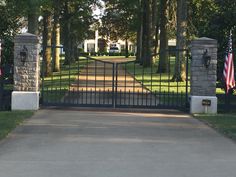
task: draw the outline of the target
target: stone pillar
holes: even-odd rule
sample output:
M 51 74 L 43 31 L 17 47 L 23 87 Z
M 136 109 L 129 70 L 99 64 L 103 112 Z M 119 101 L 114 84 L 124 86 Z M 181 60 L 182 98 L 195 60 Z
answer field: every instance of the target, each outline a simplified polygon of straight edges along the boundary
M 190 113 L 217 113 L 217 99 L 216 95 L 217 63 L 217 42 L 216 40 L 203 37 L 192 41 L 191 46 L 191 52 L 192 56 L 191 65 L 191 79 L 190 106 Z M 206 58 L 210 59 L 210 61 L 209 66 L 205 64 L 204 57 L 206 60 Z
M 39 40 L 37 36 L 27 33 L 16 35 L 15 39 L 14 54 L 14 90 L 12 94 L 12 110 L 39 110 L 39 97 L 40 91 L 39 93 L 40 70 L 39 47 Z

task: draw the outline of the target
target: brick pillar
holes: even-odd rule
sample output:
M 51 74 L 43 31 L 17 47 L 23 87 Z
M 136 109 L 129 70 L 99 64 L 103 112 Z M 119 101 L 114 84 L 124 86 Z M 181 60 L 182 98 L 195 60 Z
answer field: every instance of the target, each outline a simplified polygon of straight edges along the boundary
M 14 90 L 12 94 L 12 110 L 39 110 L 39 91 L 40 71 L 39 48 L 39 41 L 38 37 L 32 34 L 26 33 L 24 34 L 20 34 L 15 37 L 14 56 Z
M 191 94 L 190 101 L 190 113 L 217 113 L 217 103 L 216 90 L 217 58 L 217 42 L 216 40 L 203 37 L 192 41 L 191 46 L 191 52 L 192 56 L 191 65 L 191 89 L 190 96 Z M 206 65 L 204 59 L 204 53 L 207 53 L 206 54 L 210 60 L 209 66 Z M 207 106 L 206 104 L 211 104 Z

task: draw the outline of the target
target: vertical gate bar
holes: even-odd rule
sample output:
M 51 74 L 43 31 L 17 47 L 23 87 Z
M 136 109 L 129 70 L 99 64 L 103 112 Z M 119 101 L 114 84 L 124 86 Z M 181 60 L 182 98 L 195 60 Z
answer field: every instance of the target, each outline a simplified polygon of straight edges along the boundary
M 137 106 L 139 106 L 139 90 L 138 88 L 137 97 Z
M 153 95 L 152 97 L 153 91 L 153 67 L 154 63 L 152 61 L 151 63 L 151 88 L 150 97 L 151 95 L 150 100 L 150 106 L 152 106 L 152 101 Z
M 179 105 L 179 99 L 178 101 L 179 97 L 179 81 L 177 78 L 177 86 L 176 84 L 177 90 L 177 102 L 176 106 Z M 176 50 L 176 56 L 179 57 L 179 50 Z M 181 70 L 181 66 L 179 64 L 178 68 L 179 66 L 178 70 L 180 71 Z
M 43 56 L 42 61 L 42 96 L 41 99 L 43 105 L 44 103 L 45 95 L 44 91 L 45 93 L 45 66 L 46 62 L 45 64 L 45 59 Z M 44 57 L 45 48 L 43 51 L 43 55 Z M 0 62 L 0 68 L 1 66 L 1 60 Z
M 3 79 L 2 68 L 1 69 L 2 65 L 2 61 L 1 54 L 2 56 L 1 52 L 2 53 L 1 49 L 2 51 L 2 42 L 0 38 L 0 110 L 4 108 L 2 107 L 3 103 L 2 105 L 3 99 L 3 87 L 4 87 L 3 83 Z
M 151 93 L 153 90 L 153 62 L 151 62 L 151 72 L 150 70 L 151 74 Z
M 143 106 L 143 99 L 145 98 L 143 98 L 144 84 L 144 66 L 142 66 L 142 95 L 141 106 Z
M 82 99 L 81 101 L 82 103 L 81 102 L 82 106 L 84 103 L 83 98 L 84 100 L 84 91 L 82 87 L 82 97 L 81 95 Z
M 105 105 L 105 103 L 106 95 L 105 97 L 106 92 L 106 88 L 105 83 L 106 85 L 105 81 L 106 83 L 106 69 L 105 65 L 106 65 L 104 61 L 103 65 L 104 65 L 103 69 L 104 67 L 104 79 L 103 84 L 104 82 L 103 87 L 103 105 Z M 107 79 L 108 79 L 108 78 L 107 77 Z
M 54 93 L 55 98 L 54 99 L 54 104 L 58 104 L 57 97 L 58 99 L 57 95 L 58 97 L 57 92 L 57 88 L 56 86 Z
M 115 65 L 116 64 L 112 63 L 112 105 L 114 109 L 116 107 L 115 102 Z
M 116 63 L 115 62 L 116 73 L 116 77 L 115 90 L 115 105 L 117 105 L 117 100 L 118 94 L 117 96 L 118 92 L 118 73 L 119 75 L 118 69 L 119 65 Z
M 167 95 L 168 102 L 167 100 L 167 105 L 170 106 L 170 75 L 171 69 L 170 62 L 171 64 L 170 59 L 171 61 L 170 55 L 170 51 L 168 51 L 168 97 Z
M 188 101 L 188 74 L 189 70 L 188 72 L 189 68 L 189 65 L 188 67 L 189 63 L 189 50 L 186 50 L 186 56 L 187 54 L 186 59 L 186 91 L 185 95 L 186 93 L 185 98 L 186 96 L 185 101 L 186 102 L 185 105 L 187 109 Z
M 160 70 L 159 75 L 159 91 L 161 95 L 162 89 L 162 72 Z M 159 55 L 159 66 L 160 64 L 160 53 Z M 162 52 L 163 52 L 163 51 L 162 50 Z
M 91 106 L 93 103 L 93 99 L 91 98 L 93 98 L 92 93 L 93 95 L 92 90 L 92 88 L 90 88 L 90 102 Z
M 46 91 L 45 96 L 46 99 L 44 100 L 46 105 L 47 103 L 48 105 L 48 87 L 46 87 Z M 45 102 L 45 100 L 46 100 L 46 101 Z
M 129 91 L 129 99 L 128 104 L 130 107 L 130 88 Z
M 77 75 L 78 79 L 77 78 L 76 89 L 76 103 L 78 106 L 79 102 L 79 89 L 80 75 L 80 67 L 79 69 L 80 65 L 80 52 L 78 58 L 77 73 L 78 71 Z
M 54 78 L 53 80 L 53 65 L 51 60 L 50 65 L 51 63 L 50 67 L 51 73 L 51 78 L 50 76 L 51 80 L 50 84 L 51 82 L 51 88 L 50 95 L 53 99 L 53 95 L 52 97 L 54 83 L 53 82 Z M 53 48 L 52 46 L 51 46 L 47 46 L 48 49 L 49 47 L 52 53 L 53 51 L 52 52 Z
M 175 99 L 174 91 L 171 92 L 172 96 L 171 96 L 172 98 L 171 103 L 172 101 L 172 106 L 176 106 L 175 105 L 174 103 Z
M 135 104 L 135 95 L 136 89 L 135 89 L 136 75 L 136 66 L 135 62 L 133 62 L 134 66 L 134 71 L 133 72 L 134 76 L 133 83 L 133 107 Z
M 122 101 L 121 103 L 122 99 L 122 93 L 120 88 L 119 95 L 120 105 L 122 105 Z
M 97 60 L 95 60 L 95 92 L 96 94 L 97 84 Z M 96 103 L 96 96 L 95 94 L 94 99 L 95 105 Z M 92 95 L 91 96 L 92 98 Z
M 108 87 L 107 94 L 107 104 L 110 105 L 110 89 Z
M 145 95 L 146 103 L 146 107 L 148 104 L 148 91 L 146 89 L 145 93 L 146 91 L 146 97 Z
M 69 61 L 69 84 L 68 82 L 69 86 L 68 84 L 69 88 L 69 92 L 70 92 L 71 82 L 71 61 Z
M 125 63 L 125 69 L 124 70 L 125 74 L 125 78 L 124 83 L 125 81 L 124 86 L 124 92 L 126 95 L 126 89 L 127 85 L 126 81 L 127 83 L 127 77 L 126 79 L 127 75 L 126 71 L 127 65 L 127 63 Z M 125 106 L 126 104 L 126 99 L 124 99 L 125 101 Z M 126 97 L 126 96 L 125 95 L 125 97 Z
M 72 97 L 71 104 L 74 105 L 75 101 L 74 97 L 75 99 L 75 90 L 73 86 L 72 91 Z
M 85 104 L 87 104 L 87 96 L 88 82 L 88 77 L 89 79 L 88 73 L 89 75 L 88 71 L 89 67 L 88 69 L 88 57 L 86 57 L 86 86 L 85 97 L 86 95 L 85 100 Z
M 154 99 L 155 103 L 155 108 L 157 105 L 157 90 L 155 90 L 155 101 Z
M 164 96 L 163 94 L 164 98 L 163 97 L 164 100 L 164 106 L 166 106 L 166 91 L 164 89 Z
M 115 70 L 116 70 L 115 75 L 116 75 L 115 78 L 115 107 L 113 108 L 115 108 L 117 103 L 117 99 L 118 95 L 117 96 L 118 90 L 118 74 L 119 74 L 118 70 L 119 64 L 117 63 L 115 63 L 115 67 L 116 65 Z
M 60 56 L 60 65 L 59 63 L 60 67 L 60 71 L 59 76 L 60 74 L 59 79 L 59 89 L 60 97 L 62 96 L 62 56 Z M 60 98 L 60 100 L 60 104 L 62 100 Z
M 101 89 L 99 89 L 99 95 L 98 93 L 99 101 L 99 106 L 101 103 Z

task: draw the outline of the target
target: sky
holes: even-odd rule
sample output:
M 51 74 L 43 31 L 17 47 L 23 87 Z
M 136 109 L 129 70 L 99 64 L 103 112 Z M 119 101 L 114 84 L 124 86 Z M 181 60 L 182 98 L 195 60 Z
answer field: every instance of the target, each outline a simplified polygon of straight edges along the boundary
M 99 19 L 102 15 L 104 13 L 104 9 L 105 5 L 103 1 L 101 0 L 100 1 L 102 5 L 102 8 L 95 7 L 93 11 L 93 15 L 97 18 Z

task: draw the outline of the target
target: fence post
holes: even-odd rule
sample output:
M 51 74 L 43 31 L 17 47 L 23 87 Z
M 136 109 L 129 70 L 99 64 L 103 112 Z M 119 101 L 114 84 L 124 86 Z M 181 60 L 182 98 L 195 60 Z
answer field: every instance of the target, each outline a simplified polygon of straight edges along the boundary
M 39 97 L 40 93 L 39 91 L 40 71 L 39 48 L 39 40 L 37 36 L 27 33 L 16 35 L 15 39 L 14 54 L 14 90 L 12 93 L 12 110 L 39 110 Z
M 0 106 L 1 104 L 2 106 L 3 97 L 2 99 L 3 93 L 3 78 L 2 63 L 2 43 L 0 38 Z M 1 109 L 1 106 L 0 107 Z
M 217 42 L 216 40 L 203 37 L 192 41 L 191 46 L 191 52 L 192 56 L 191 65 L 191 76 L 190 80 L 191 84 L 190 89 L 191 87 L 190 96 L 190 113 L 217 113 L 217 104 L 216 89 L 217 57 Z

